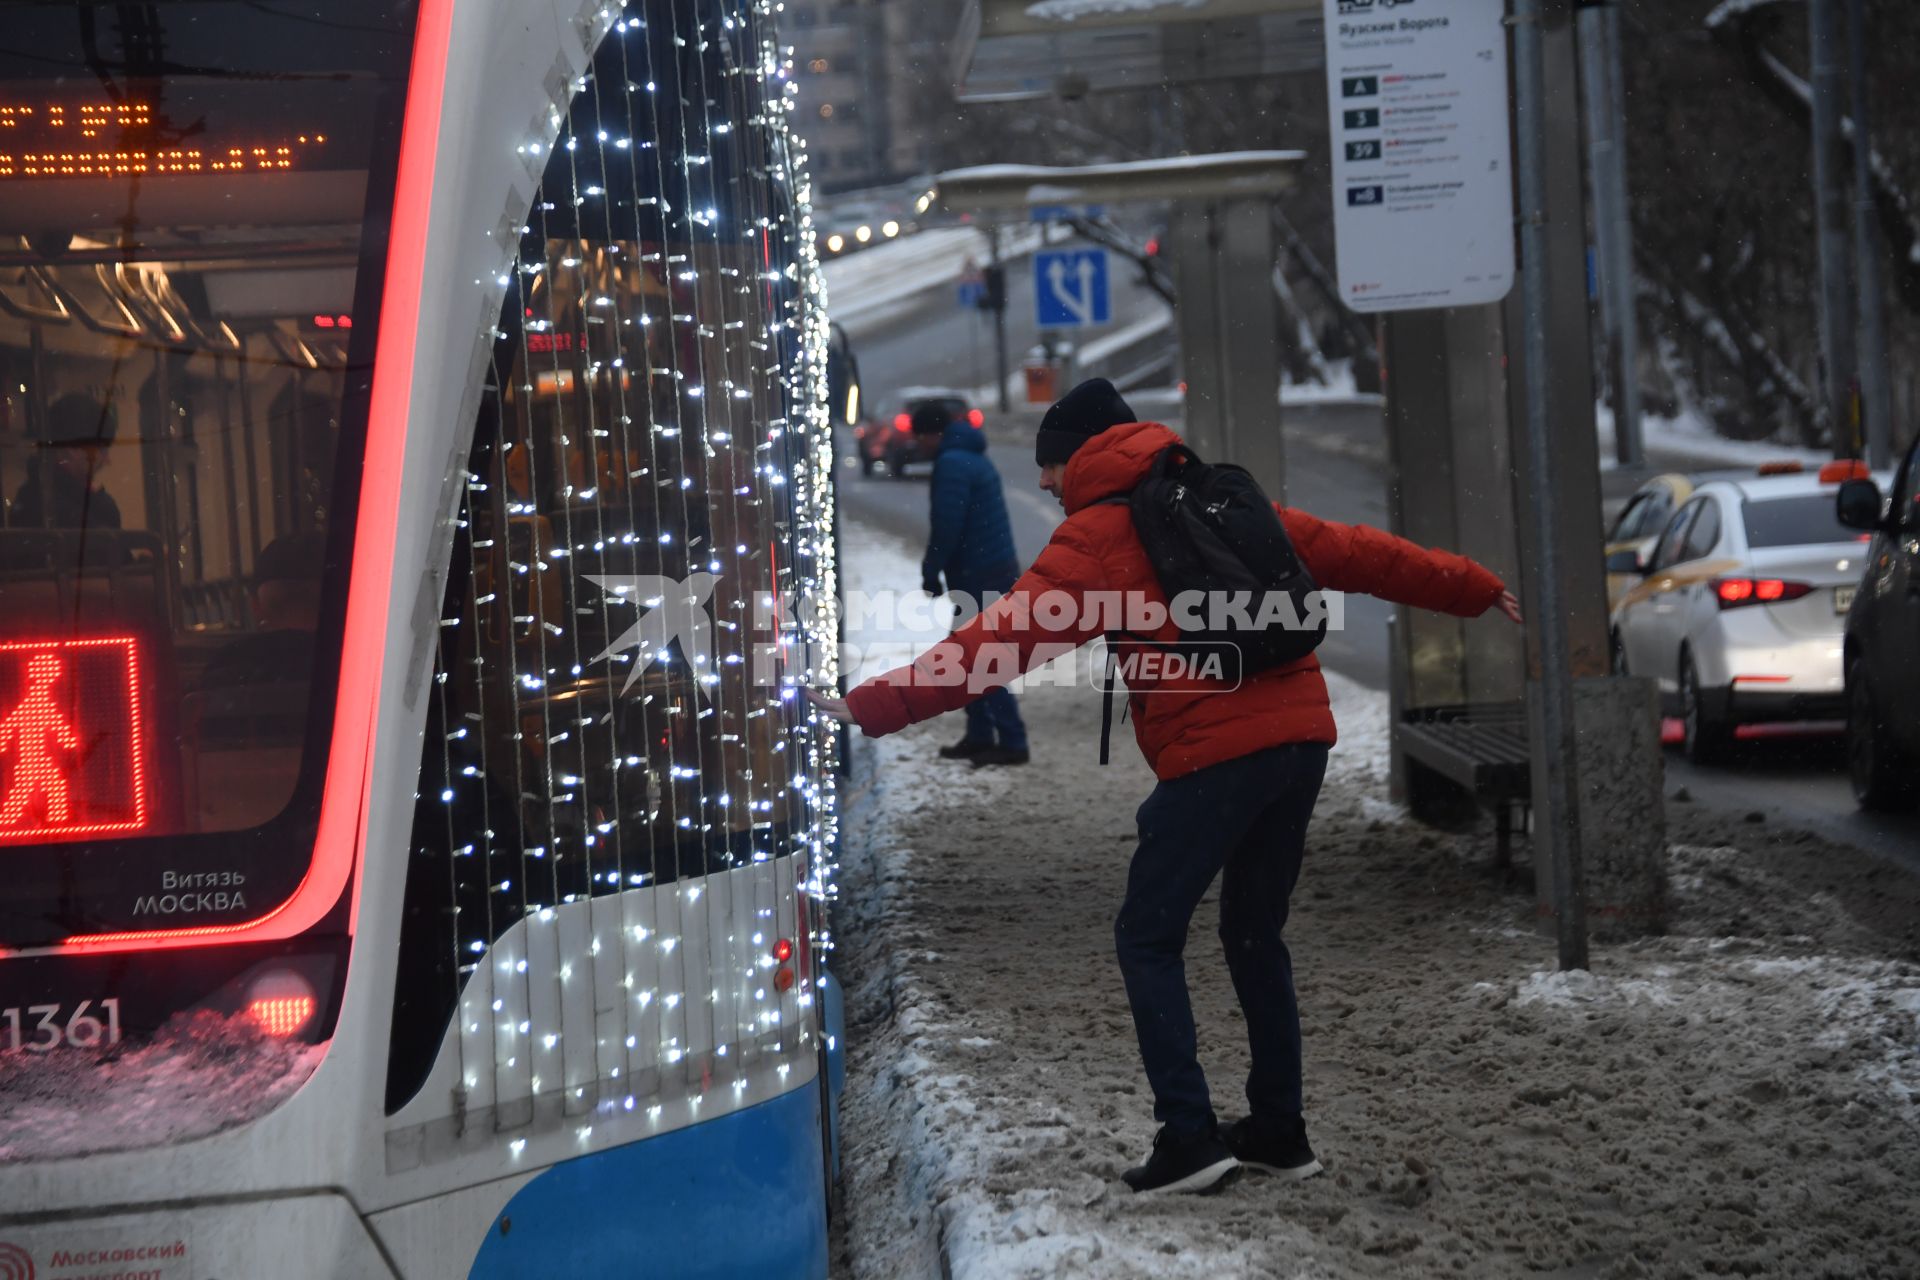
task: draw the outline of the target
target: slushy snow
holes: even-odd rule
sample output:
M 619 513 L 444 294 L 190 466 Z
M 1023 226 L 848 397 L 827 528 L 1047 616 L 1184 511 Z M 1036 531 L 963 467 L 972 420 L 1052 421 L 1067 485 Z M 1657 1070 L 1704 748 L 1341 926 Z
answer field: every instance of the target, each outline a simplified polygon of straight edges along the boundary
M 1412 823 L 1386 795 L 1387 708 L 1383 697 L 1332 674 L 1328 680 L 1340 731 L 1287 930 L 1302 998 L 1309 1128 L 1327 1174 L 1295 1185 L 1244 1175 L 1218 1195 L 1139 1199 L 1118 1178 L 1146 1154 L 1155 1126 L 1112 949 L 1111 927 L 1134 842 L 1133 811 L 1153 781 L 1118 725 L 1112 767 L 1096 765 L 1099 697 L 1087 687 L 1033 687 L 1022 698 L 1036 757 L 1024 770 L 977 770 L 936 757 L 935 748 L 960 736 L 958 715 L 856 745 L 837 964 L 849 996 L 850 1073 L 843 1122 L 847 1198 L 838 1270 L 856 1280 L 1221 1277 L 1695 1277 L 1705 1274 L 1906 1278 L 1920 1273 L 1912 1189 L 1920 1183 L 1920 887 L 1901 871 L 1806 835 L 1744 825 L 1692 805 L 1668 809 L 1674 908 L 1669 936 L 1593 947 L 1592 972 L 1556 973 L 1551 940 L 1536 932 L 1531 888 L 1490 874 L 1491 832 L 1441 833 Z M 1245 1039 L 1207 903 L 1195 919 L 1187 956 L 1204 1064 L 1222 1117 L 1241 1114 Z M 915 582 L 916 550 L 848 526 L 848 586 L 871 591 Z

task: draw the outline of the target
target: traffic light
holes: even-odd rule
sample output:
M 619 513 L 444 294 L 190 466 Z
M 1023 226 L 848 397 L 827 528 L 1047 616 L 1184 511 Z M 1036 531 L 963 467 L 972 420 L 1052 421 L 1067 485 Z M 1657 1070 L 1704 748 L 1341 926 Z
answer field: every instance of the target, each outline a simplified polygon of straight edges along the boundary
M 979 303 L 980 309 L 991 312 L 1004 311 L 1006 307 L 1006 277 L 1004 265 L 992 262 L 984 268 L 982 274 L 983 289 Z

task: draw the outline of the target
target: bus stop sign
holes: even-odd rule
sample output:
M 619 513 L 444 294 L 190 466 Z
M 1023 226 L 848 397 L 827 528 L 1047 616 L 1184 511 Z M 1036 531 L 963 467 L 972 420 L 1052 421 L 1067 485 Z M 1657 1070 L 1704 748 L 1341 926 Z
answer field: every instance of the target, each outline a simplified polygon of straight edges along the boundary
M 1513 228 L 1504 0 L 1458 0 L 1431 8 L 1377 0 L 1324 0 L 1337 272 L 1342 299 L 1356 312 L 1376 312 L 1484 304 L 1505 297 L 1514 278 Z

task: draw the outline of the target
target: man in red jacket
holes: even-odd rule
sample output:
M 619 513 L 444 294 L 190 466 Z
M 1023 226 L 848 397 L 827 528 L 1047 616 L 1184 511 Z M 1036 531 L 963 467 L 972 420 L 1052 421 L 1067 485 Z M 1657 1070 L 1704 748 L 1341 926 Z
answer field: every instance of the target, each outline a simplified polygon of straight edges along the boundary
M 1117 953 L 1160 1128 L 1147 1163 L 1123 1175 L 1134 1191 L 1205 1191 L 1242 1164 L 1297 1180 L 1320 1172 L 1302 1119 L 1300 1030 L 1290 959 L 1282 934 L 1303 857 L 1305 835 L 1336 734 L 1324 677 L 1312 656 L 1255 673 L 1236 688 L 1129 689 L 1137 742 L 1160 781 L 1137 813 L 1139 840 L 1115 928 Z M 877 737 L 964 705 L 983 691 L 1100 634 L 1108 620 L 1088 604 L 1089 594 L 1119 592 L 1123 600 L 1168 603 L 1124 504 L 1101 500 L 1130 493 L 1177 435 L 1162 425 L 1140 422 L 1110 383 L 1099 378 L 1077 387 L 1045 414 L 1036 445 L 1042 487 L 1059 499 L 1067 515 L 1038 559 L 1004 598 L 906 667 L 867 681 L 839 701 L 808 691 L 821 708 Z M 1471 617 L 1497 606 L 1518 623 L 1518 604 L 1494 574 L 1467 558 L 1426 548 L 1364 526 L 1345 526 L 1279 507 L 1288 535 L 1316 583 L 1325 590 L 1367 593 L 1401 604 Z M 1182 958 L 1191 916 L 1213 879 L 1223 875 L 1219 929 L 1250 1041 L 1249 1116 L 1221 1131 L 1201 1068 Z M 1180 633 L 1170 618 L 1151 638 L 1170 642 Z

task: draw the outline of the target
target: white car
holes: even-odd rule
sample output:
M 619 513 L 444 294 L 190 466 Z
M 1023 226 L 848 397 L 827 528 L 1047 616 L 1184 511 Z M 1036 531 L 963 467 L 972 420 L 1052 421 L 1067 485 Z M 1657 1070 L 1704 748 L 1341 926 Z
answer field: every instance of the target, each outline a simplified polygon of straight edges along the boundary
M 1647 563 L 1629 549 L 1610 558 L 1608 569 L 1639 574 L 1612 614 L 1612 639 L 1616 669 L 1655 679 L 1666 711 L 1684 719 L 1686 754 L 1704 763 L 1725 755 L 1740 725 L 1768 721 L 1845 719 L 1843 644 L 1845 617 L 1866 567 L 1867 538 L 1837 522 L 1835 498 L 1841 480 L 1868 474 L 1863 464 L 1841 462 L 1823 467 L 1817 475 L 1785 474 L 1714 480 L 1701 484 L 1667 524 Z

